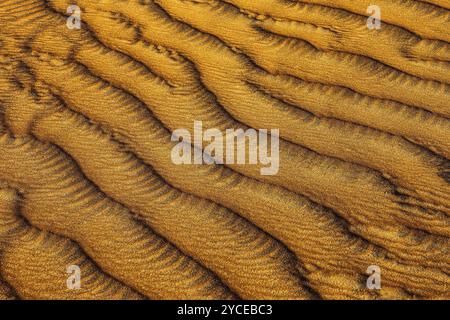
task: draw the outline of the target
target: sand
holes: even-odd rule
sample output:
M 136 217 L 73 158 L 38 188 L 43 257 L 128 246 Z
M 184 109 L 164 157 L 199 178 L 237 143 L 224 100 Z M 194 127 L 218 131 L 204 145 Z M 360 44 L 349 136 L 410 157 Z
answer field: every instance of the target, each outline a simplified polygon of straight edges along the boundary
M 450 299 L 449 213 L 450 209 L 450 0 L 378 0 L 381 17 L 379 29 L 367 26 L 371 1 L 361 0 L 128 0 L 1 0 L 0 13 L 0 299 Z M 177 143 L 171 135 L 182 128 L 195 137 L 195 122 L 201 122 L 204 130 L 279 129 L 279 167 L 275 174 L 262 175 L 263 163 L 176 164 L 170 156 Z M 71 266 L 79 269 L 80 286 L 73 287 L 73 276 Z M 67 10 L 72 4 L 80 8 L 80 29 L 76 26 L 77 10 Z

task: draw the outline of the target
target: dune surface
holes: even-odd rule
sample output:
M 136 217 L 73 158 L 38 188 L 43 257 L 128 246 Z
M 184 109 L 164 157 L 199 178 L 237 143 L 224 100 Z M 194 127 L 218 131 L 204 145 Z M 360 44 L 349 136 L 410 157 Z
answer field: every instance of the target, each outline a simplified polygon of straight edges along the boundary
M 372 0 L 350 0 L 0 0 L 0 299 L 450 299 L 450 0 L 377 0 L 380 15 L 378 28 L 370 28 Z M 261 174 L 264 163 L 174 163 L 175 133 L 182 128 L 195 137 L 197 121 L 207 130 L 279 130 L 279 167 L 275 174 Z M 206 145 L 193 140 L 188 146 L 189 155 L 206 150 Z M 72 266 L 80 272 L 80 287 L 70 287 Z M 369 287 L 374 265 L 382 287 Z M 250 155 L 251 143 L 235 146 L 242 149 Z

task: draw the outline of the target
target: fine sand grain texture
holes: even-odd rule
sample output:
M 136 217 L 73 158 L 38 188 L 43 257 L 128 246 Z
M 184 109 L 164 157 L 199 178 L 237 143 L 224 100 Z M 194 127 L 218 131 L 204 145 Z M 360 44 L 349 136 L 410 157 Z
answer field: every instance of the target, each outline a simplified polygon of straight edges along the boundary
M 0 0 L 0 299 L 450 299 L 450 0 L 31 0 Z M 279 170 L 274 175 L 261 175 L 262 164 L 176 164 L 171 155 L 178 142 L 171 139 L 172 132 L 184 128 L 194 136 L 194 123 L 201 121 L 204 130 L 279 129 Z M 369 8 L 375 1 L 381 12 L 380 28 L 368 28 Z M 70 287 L 71 267 L 79 267 L 80 288 Z M 207 148 L 193 140 L 188 154 Z M 370 287 L 374 275 L 381 279 L 381 288 Z M 80 9 L 80 28 L 76 27 L 76 15 L 75 6 Z M 379 268 L 380 273 L 370 274 L 370 266 Z M 250 153 L 250 144 L 239 146 Z

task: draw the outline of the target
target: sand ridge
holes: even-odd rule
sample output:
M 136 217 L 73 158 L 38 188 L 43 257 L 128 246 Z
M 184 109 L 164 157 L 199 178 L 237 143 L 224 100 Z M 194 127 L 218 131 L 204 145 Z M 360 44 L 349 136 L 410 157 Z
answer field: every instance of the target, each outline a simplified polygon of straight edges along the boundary
M 0 3 L 0 271 L 0 298 L 45 299 L 400 299 L 428 299 L 449 298 L 450 130 L 450 3 L 446 0 L 377 1 L 382 13 L 381 30 L 369 30 L 367 23 L 369 1 L 191 0 L 120 1 L 116 0 L 5 0 Z M 177 165 L 171 160 L 172 132 L 183 127 L 193 133 L 193 123 L 201 121 L 205 129 L 280 129 L 280 168 L 276 175 L 261 175 L 261 165 L 218 164 L 206 165 Z M 66 287 L 67 265 L 80 265 L 83 277 L 81 291 Z M 369 290 L 366 286 L 367 268 L 372 265 L 381 267 L 382 290 Z M 67 28 L 67 8 L 73 4 L 81 9 L 81 30 Z

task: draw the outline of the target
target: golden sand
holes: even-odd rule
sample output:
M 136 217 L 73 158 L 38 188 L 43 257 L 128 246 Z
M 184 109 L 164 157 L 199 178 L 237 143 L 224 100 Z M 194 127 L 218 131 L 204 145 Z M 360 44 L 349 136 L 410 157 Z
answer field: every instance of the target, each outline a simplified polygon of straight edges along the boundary
M 450 0 L 377 0 L 381 13 L 381 29 L 369 29 L 367 23 L 370 0 L 128 0 L 0 0 L 0 299 L 450 299 L 450 118 Z M 175 165 L 171 158 L 171 133 L 182 127 L 192 131 L 194 122 L 201 120 L 205 129 L 280 129 L 280 166 L 277 175 L 260 175 L 261 165 L 218 164 Z M 80 266 L 82 286 L 75 290 L 67 285 L 67 266 Z M 68 29 L 68 7 L 75 4 L 81 11 L 81 29 Z M 380 267 L 381 289 L 367 288 L 368 266 Z

